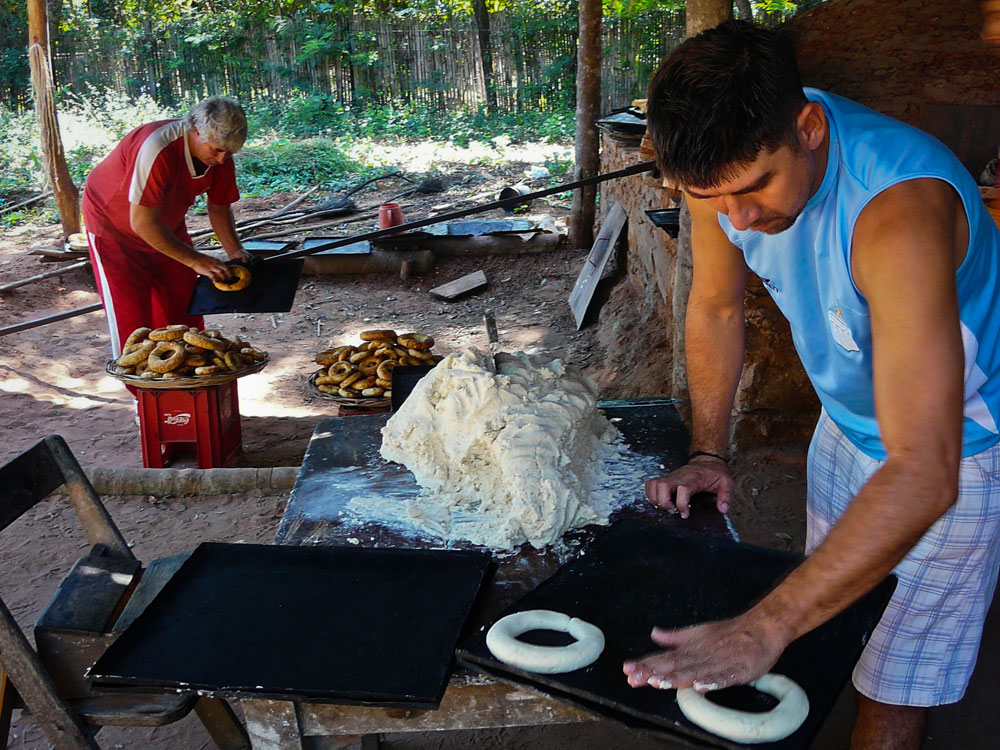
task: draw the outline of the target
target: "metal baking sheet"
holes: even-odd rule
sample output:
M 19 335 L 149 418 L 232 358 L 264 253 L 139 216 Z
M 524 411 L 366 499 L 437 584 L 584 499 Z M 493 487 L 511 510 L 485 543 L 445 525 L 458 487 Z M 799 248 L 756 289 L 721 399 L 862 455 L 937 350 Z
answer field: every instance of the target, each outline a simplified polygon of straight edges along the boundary
M 316 252 L 314 255 L 366 255 L 371 254 L 371 243 L 368 241 L 360 241 L 354 243 Z M 324 246 L 340 238 L 324 237 L 314 237 L 307 240 L 303 243 L 303 249 L 310 250 L 315 248 Z
M 107 689 L 175 692 L 199 689 L 217 695 L 430 709 L 437 708 L 445 688 L 456 643 L 487 570 L 489 555 L 476 551 L 302 547 L 207 543 L 200 545 L 156 597 L 89 671 L 96 686 Z
M 732 616 L 743 612 L 775 586 L 801 559 L 795 555 L 742 544 L 727 539 L 625 519 L 617 523 L 550 578 L 500 615 L 531 609 L 550 609 L 579 617 L 600 627 L 607 638 L 605 650 L 591 667 L 560 675 L 543 675 L 521 671 L 496 660 L 485 646 L 486 627 L 458 647 L 459 662 L 512 683 L 524 684 L 556 698 L 635 727 L 653 731 L 698 746 L 737 749 L 746 746 L 716 737 L 687 720 L 676 705 L 676 691 L 629 687 L 621 669 L 624 662 L 659 649 L 648 637 L 653 626 L 676 628 Z M 810 713 L 800 729 L 782 741 L 755 746 L 787 750 L 808 748 L 834 703 L 895 588 L 895 578 L 889 577 L 869 594 L 830 621 L 791 644 L 771 671 L 793 678 L 809 695 Z M 743 686 L 714 693 L 721 703 L 743 710 L 768 710 L 774 700 Z M 535 642 L 553 644 L 554 633 L 538 633 Z
M 281 544 L 344 544 L 352 538 L 362 546 L 427 548 L 445 545 L 441 538 L 422 535 L 380 521 L 356 516 L 349 509 L 353 497 L 369 494 L 380 496 L 401 507 L 419 495 L 420 488 L 411 472 L 399 464 L 388 462 L 380 456 L 381 430 L 391 416 L 386 414 L 324 419 L 316 427 L 275 538 Z M 688 520 L 667 513 L 650 504 L 644 495 L 644 480 L 682 465 L 688 452 L 688 435 L 672 398 L 647 397 L 601 402 L 597 405 L 620 431 L 628 448 L 620 457 L 619 474 L 611 479 L 614 492 L 625 493 L 630 501 L 611 515 L 612 522 L 623 517 L 638 518 L 649 524 L 693 528 L 703 533 L 731 538 L 732 528 L 715 508 L 714 497 L 696 498 Z M 553 574 L 586 543 L 606 532 L 607 526 L 590 525 L 567 533 L 559 543 L 539 550 L 525 544 L 514 553 L 494 555 L 498 570 L 473 611 L 473 621 L 481 625 Z M 454 548 L 476 549 L 470 542 L 454 541 Z
M 207 277 L 199 276 L 192 293 L 187 310 L 188 315 L 218 314 L 236 312 L 251 313 L 286 312 L 291 310 L 301 274 L 304 261 L 300 259 L 287 260 L 260 260 L 251 266 L 252 278 L 250 285 L 244 290 L 232 292 L 218 290 Z

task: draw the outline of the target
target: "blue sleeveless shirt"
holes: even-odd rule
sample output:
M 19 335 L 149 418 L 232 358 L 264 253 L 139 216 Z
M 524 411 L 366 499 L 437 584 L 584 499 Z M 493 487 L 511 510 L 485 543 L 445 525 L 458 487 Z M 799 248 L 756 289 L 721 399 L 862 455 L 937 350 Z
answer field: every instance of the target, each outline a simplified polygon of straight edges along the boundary
M 868 303 L 853 282 L 850 264 L 852 237 L 857 218 L 869 201 L 894 184 L 915 178 L 936 178 L 951 184 L 962 199 L 971 233 L 966 257 L 955 273 L 965 359 L 963 456 L 974 455 L 1000 440 L 1000 235 L 970 174 L 945 146 L 929 135 L 834 94 L 806 88 L 807 99 L 821 103 L 829 120 L 830 148 L 824 180 L 792 227 L 776 235 L 735 230 L 726 216 L 719 214 L 720 225 L 733 243 L 742 250 L 748 266 L 760 276 L 780 310 L 790 322 L 795 347 L 827 413 L 850 440 L 864 453 L 879 460 L 887 458 L 875 418 L 873 382 L 871 324 Z

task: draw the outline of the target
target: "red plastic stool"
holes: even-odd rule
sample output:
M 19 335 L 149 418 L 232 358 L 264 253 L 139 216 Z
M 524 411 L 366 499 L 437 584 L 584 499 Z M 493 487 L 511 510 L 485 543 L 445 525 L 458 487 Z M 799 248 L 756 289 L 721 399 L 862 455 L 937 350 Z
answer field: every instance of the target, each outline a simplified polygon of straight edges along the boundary
M 146 468 L 162 468 L 178 448 L 185 447 L 197 451 L 197 468 L 211 468 L 227 465 L 241 454 L 241 428 L 236 379 L 222 384 L 192 389 L 138 389 L 138 404 L 142 445 L 143 463 Z

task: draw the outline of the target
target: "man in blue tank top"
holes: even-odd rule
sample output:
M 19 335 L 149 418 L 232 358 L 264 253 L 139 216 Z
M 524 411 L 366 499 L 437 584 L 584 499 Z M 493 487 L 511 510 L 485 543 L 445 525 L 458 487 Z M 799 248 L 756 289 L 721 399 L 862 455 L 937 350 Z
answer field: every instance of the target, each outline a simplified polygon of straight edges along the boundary
M 789 321 L 799 355 L 824 407 L 808 454 L 808 558 L 761 602 L 737 618 L 675 631 L 653 630 L 653 642 L 670 648 L 623 665 L 631 686 L 743 684 L 767 672 L 790 642 L 833 617 L 893 571 L 900 584 L 854 672 L 859 707 L 852 748 L 918 748 L 922 743 L 927 707 L 959 701 L 968 686 L 1000 562 L 1000 333 L 1000 237 L 969 174 L 947 149 L 928 135 L 832 94 L 802 88 L 791 45 L 778 33 L 733 20 L 687 41 L 666 59 L 650 83 L 647 120 L 661 171 L 683 186 L 691 215 L 693 271 L 685 328 L 693 451 L 686 466 L 645 485 L 651 503 L 686 517 L 692 493 L 714 492 L 720 512 L 727 512 L 734 484 L 727 466 L 731 410 L 744 359 L 744 294 L 749 270 L 758 274 Z

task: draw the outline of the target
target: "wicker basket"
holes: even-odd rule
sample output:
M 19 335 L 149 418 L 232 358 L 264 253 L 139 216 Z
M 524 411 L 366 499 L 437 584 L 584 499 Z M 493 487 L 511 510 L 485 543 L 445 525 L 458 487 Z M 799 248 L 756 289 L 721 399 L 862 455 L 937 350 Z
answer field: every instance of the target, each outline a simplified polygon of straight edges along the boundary
M 315 395 L 321 398 L 334 401 L 341 405 L 354 407 L 377 408 L 389 407 L 391 403 L 390 398 L 382 397 L 369 397 L 347 398 L 334 394 L 325 393 L 319 389 L 316 383 L 317 377 L 325 370 L 318 370 L 312 374 L 308 380 L 309 390 Z
M 240 370 L 227 372 L 223 372 L 211 375 L 181 377 L 168 379 L 151 379 L 130 375 L 119 374 L 113 370 L 117 367 L 114 360 L 108 360 L 105 369 L 107 374 L 124 383 L 138 388 L 172 390 L 201 388 L 219 385 L 226 383 L 241 377 L 261 371 L 267 364 L 270 359 L 264 359 Z

